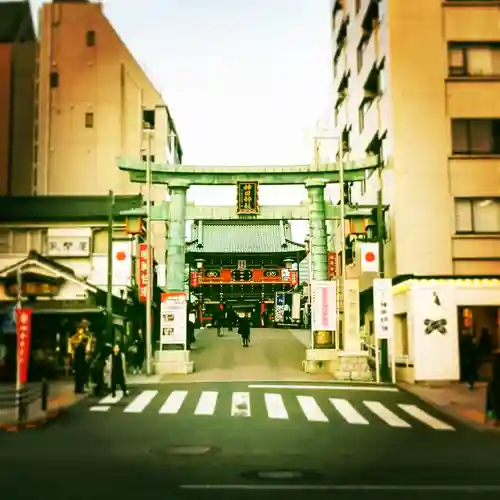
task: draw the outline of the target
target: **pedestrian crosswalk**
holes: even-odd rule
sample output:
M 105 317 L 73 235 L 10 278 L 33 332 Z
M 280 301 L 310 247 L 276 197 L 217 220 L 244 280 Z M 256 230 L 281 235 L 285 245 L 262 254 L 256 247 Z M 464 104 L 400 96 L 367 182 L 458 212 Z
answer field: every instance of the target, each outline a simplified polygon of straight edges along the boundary
M 246 418 L 252 417 L 252 408 L 263 409 L 257 414 L 273 420 L 302 420 L 319 423 L 343 422 L 352 425 L 365 426 L 379 422 L 392 428 L 406 429 L 421 425 L 434 430 L 443 431 L 455 431 L 453 426 L 437 418 L 416 405 L 407 403 L 390 402 L 385 404 L 380 401 L 364 400 L 352 402 L 345 398 L 329 398 L 325 396 L 282 394 L 275 392 L 236 392 L 222 395 L 216 390 L 198 391 L 178 390 L 167 391 L 143 390 L 138 394 L 128 397 L 118 390 L 115 396 L 108 395 L 89 408 L 93 412 L 107 412 L 114 408 L 128 414 L 136 414 L 151 411 L 160 415 L 193 415 L 199 417 L 214 417 L 218 415 Z

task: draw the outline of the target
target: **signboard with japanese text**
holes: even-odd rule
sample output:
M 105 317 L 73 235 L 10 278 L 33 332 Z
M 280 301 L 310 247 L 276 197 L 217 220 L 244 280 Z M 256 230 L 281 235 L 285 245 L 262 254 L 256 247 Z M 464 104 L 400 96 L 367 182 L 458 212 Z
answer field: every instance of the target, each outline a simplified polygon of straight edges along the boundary
M 190 284 L 191 288 L 195 288 L 199 286 L 199 273 L 196 271 L 191 271 L 190 274 Z
M 394 321 L 393 306 L 392 283 L 392 279 L 374 279 L 373 284 L 374 323 L 375 339 L 391 339 L 394 335 Z
M 139 293 L 139 300 L 142 302 L 146 302 L 147 298 L 147 288 L 149 285 L 148 254 L 148 247 L 146 243 L 140 243 L 139 246 L 138 269 L 138 278 L 137 278 Z M 150 257 L 152 257 L 152 252 L 149 253 Z
M 90 237 L 82 236 L 51 236 L 49 233 L 48 242 L 48 256 L 53 257 L 88 257 L 90 254 L 90 244 L 91 240 Z
M 298 275 L 298 271 L 290 271 L 290 280 L 291 286 L 295 286 L 298 284 L 298 280 L 299 276 Z
M 163 345 L 181 344 L 186 346 L 187 322 L 187 310 L 188 294 L 185 292 L 168 292 L 161 295 L 161 320 L 160 343 Z
M 248 182 L 237 182 L 237 214 L 259 214 L 259 204 L 258 195 L 259 183 L 255 181 Z
M 361 343 L 360 330 L 360 299 L 359 280 L 355 279 L 345 279 L 344 286 L 344 306 L 343 329 L 343 347 L 345 351 L 352 352 L 356 352 L 360 350 Z
M 337 274 L 337 254 L 334 252 L 329 252 L 328 255 L 328 276 L 331 278 L 336 276 Z
M 16 311 L 16 323 L 17 345 L 17 362 L 19 382 L 21 384 L 25 384 L 28 380 L 28 370 L 29 366 L 32 322 L 32 310 L 25 308 L 18 308 Z
M 311 301 L 312 331 L 337 331 L 337 285 L 335 281 L 313 281 L 311 285 Z

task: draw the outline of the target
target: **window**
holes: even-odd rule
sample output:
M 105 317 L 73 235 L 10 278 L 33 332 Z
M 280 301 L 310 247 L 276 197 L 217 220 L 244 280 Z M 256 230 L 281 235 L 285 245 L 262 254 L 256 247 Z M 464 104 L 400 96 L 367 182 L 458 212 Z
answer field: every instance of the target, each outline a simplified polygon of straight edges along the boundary
M 452 119 L 452 154 L 487 155 L 493 155 L 500 154 L 500 119 Z
M 355 13 L 357 14 L 359 11 L 361 7 L 361 0 L 355 0 Z
M 455 199 L 455 233 L 500 233 L 500 198 L 496 199 Z
M 5 229 L 1 229 L 0 232 L 0 254 L 8 254 L 10 251 L 10 231 Z
M 25 230 L 16 230 L 12 232 L 12 254 L 28 254 L 28 232 Z
M 142 162 L 146 163 L 147 161 L 147 155 L 142 155 Z M 154 155 L 150 155 L 150 162 L 153 163 L 155 162 L 155 157 Z
M 86 34 L 86 44 L 88 47 L 95 46 L 95 31 L 93 30 L 89 30 Z
M 92 113 L 86 113 L 85 116 L 85 127 L 88 128 L 93 128 L 94 124 L 94 114 Z
M 144 110 L 143 111 L 143 125 L 144 129 L 149 129 L 154 130 L 155 128 L 155 110 L 150 110 L 146 109 Z
M 450 77 L 469 77 L 500 76 L 500 44 L 493 43 L 489 44 L 462 44 L 450 43 L 448 49 L 448 68 Z
M 51 72 L 50 75 L 50 87 L 53 88 L 57 88 L 59 85 L 59 73 L 57 72 Z

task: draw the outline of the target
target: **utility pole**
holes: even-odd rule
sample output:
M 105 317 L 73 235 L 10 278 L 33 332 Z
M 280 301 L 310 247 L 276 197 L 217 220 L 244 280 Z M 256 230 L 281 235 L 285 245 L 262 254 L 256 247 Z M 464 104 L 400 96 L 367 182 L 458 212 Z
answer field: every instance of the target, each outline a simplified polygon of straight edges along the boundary
M 113 282 L 113 220 L 114 198 L 114 194 L 112 190 L 109 190 L 108 195 L 108 211 L 107 240 L 107 280 L 106 303 L 106 336 L 109 341 L 115 342 L 113 323 L 113 296 L 112 292 Z
M 379 263 L 379 278 L 385 278 L 384 246 L 385 232 L 383 201 L 383 172 L 382 163 L 379 157 L 379 164 L 377 168 L 378 181 L 377 200 L 377 234 Z M 390 378 L 388 352 L 388 339 L 382 338 L 384 339 L 380 339 L 380 366 L 381 377 L 383 382 L 388 382 Z M 376 346 L 377 350 L 379 346 Z
M 151 214 L 152 192 L 152 182 L 151 145 L 153 130 L 148 124 L 145 124 L 145 131 L 147 135 L 147 170 L 146 174 L 147 192 L 146 244 L 147 248 L 147 278 L 146 311 L 146 372 L 149 377 L 152 373 L 152 295 L 153 279 L 152 272 L 153 268 L 152 263 L 152 229 Z

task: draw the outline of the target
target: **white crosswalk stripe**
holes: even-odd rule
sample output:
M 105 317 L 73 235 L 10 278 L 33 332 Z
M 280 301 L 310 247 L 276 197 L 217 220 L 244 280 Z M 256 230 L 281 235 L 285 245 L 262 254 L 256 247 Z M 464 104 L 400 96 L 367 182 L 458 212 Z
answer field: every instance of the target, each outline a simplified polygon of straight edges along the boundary
M 265 402 L 266 407 L 269 418 L 274 419 L 288 419 L 288 413 L 285 406 L 282 396 L 279 394 L 275 394 L 267 393 L 264 394 Z
M 332 412 L 341 417 L 348 425 L 368 425 L 382 422 L 393 428 L 411 428 L 418 422 L 433 430 L 445 431 L 455 431 L 453 426 L 435 417 L 413 404 L 393 403 L 393 411 L 379 401 L 361 401 L 354 404 L 346 398 L 329 398 L 313 396 L 267 393 L 231 392 L 231 400 L 221 400 L 219 391 L 201 391 L 175 390 L 169 393 L 164 401 L 160 400 L 161 393 L 157 390 L 143 390 L 129 401 L 129 396 L 124 401 L 126 405 L 119 405 L 122 412 L 132 414 L 142 413 L 155 401 L 159 402 L 153 406 L 160 415 L 173 415 L 190 412 L 196 416 L 211 416 L 224 415 L 234 417 L 252 417 L 251 403 L 265 409 L 268 419 L 285 421 L 296 419 L 298 410 L 309 422 L 328 423 L 336 420 Z M 107 396 L 88 409 L 92 412 L 107 413 L 125 397 L 121 391 L 117 391 L 115 398 Z M 196 401 L 195 409 L 190 405 L 194 403 L 193 396 Z M 409 421 L 402 418 L 405 414 Z M 189 399 L 188 407 L 184 404 Z
M 313 396 L 297 396 L 297 399 L 306 417 L 309 421 L 320 422 L 328 422 L 328 419 L 319 406 Z
M 180 409 L 186 397 L 187 397 L 188 391 L 173 391 L 169 396 L 159 411 L 160 414 L 176 414 Z

